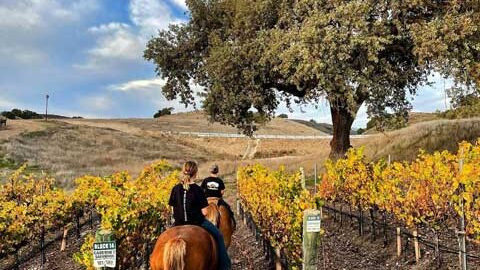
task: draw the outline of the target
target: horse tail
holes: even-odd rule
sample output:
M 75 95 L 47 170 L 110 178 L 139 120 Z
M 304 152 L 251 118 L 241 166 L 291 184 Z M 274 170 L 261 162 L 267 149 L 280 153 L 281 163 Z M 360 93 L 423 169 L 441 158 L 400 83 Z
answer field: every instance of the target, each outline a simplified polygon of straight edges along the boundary
M 185 266 L 186 246 L 186 241 L 178 237 L 177 238 L 169 240 L 165 245 L 163 257 L 164 266 L 164 270 L 184 270 Z

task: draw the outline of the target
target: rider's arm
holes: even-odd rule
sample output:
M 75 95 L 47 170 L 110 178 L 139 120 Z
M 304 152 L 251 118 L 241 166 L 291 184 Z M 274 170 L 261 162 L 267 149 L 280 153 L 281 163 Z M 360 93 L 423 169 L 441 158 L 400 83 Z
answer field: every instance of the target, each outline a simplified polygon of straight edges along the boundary
M 209 206 L 208 201 L 203 191 L 204 190 L 200 190 L 197 195 L 199 200 L 200 205 L 199 206 L 201 207 L 201 211 L 204 216 L 206 216 L 208 212 L 207 210 L 208 206 Z
M 226 188 L 224 183 L 223 180 L 220 179 L 220 186 L 219 188 L 222 195 L 224 195 L 225 191 L 225 187 Z

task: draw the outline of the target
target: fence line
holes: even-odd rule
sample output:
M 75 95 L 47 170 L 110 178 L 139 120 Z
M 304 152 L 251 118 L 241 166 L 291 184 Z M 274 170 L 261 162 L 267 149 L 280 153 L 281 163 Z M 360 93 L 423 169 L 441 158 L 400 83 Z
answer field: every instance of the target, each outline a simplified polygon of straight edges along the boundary
M 165 134 L 186 136 L 197 137 L 207 137 L 230 138 L 243 138 L 266 139 L 285 139 L 298 140 L 321 139 L 331 139 L 334 137 L 331 135 L 277 135 L 257 134 L 250 137 L 243 134 L 223 133 L 218 133 L 196 132 L 173 132 L 169 131 L 167 132 L 162 132 Z M 350 138 L 353 139 L 367 138 L 373 135 L 350 135 Z
M 361 219 L 365 219 L 370 222 L 370 224 L 376 224 L 390 230 L 390 232 L 396 232 L 396 228 L 386 223 L 373 220 L 368 216 L 365 218 L 365 216 L 352 213 L 348 213 L 333 207 L 325 205 L 321 207 L 325 210 L 339 214 L 345 216 L 359 220 L 359 223 L 364 223 L 362 222 L 366 220 L 360 220 Z M 459 254 L 459 250 L 454 248 L 449 247 L 438 243 L 439 250 L 445 253 L 455 254 Z M 419 242 L 423 244 L 427 247 L 434 249 L 437 245 L 437 244 L 426 239 L 427 237 L 417 236 Z M 400 234 L 409 238 L 414 238 L 414 235 L 406 230 L 402 229 Z M 480 260 L 480 256 L 475 255 L 467 253 L 467 257 L 471 259 Z
M 36 245 L 33 245 L 28 243 L 17 248 L 17 252 L 11 252 L 0 256 L 0 260 L 3 259 L 8 258 L 8 256 L 15 256 L 15 262 L 8 264 L 2 268 L 0 270 L 14 269 L 18 269 L 23 264 L 27 262 L 37 255 L 44 252 L 46 248 L 47 248 L 56 242 L 63 239 L 63 230 L 57 229 L 49 231 L 55 235 L 52 239 L 44 241 L 44 244 L 40 243 Z M 100 220 L 100 215 L 96 214 L 89 214 L 88 218 L 85 218 L 82 222 L 80 219 L 76 219 L 75 224 L 75 230 L 69 230 L 67 238 L 70 236 L 76 235 L 77 239 L 81 238 L 80 237 L 80 230 L 88 225 L 93 229 L 93 224 Z M 26 248 L 27 247 L 31 247 L 31 250 L 24 255 L 19 257 L 18 254 L 22 248 Z M 42 264 L 43 262 L 41 258 Z M 29 243 L 34 241 L 34 240 Z

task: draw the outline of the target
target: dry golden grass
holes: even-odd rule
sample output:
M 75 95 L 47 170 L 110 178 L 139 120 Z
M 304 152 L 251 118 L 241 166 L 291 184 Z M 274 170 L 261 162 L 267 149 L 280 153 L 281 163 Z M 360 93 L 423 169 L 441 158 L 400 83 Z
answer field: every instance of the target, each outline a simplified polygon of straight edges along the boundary
M 8 120 L 6 128 L 0 129 L 0 141 L 5 141 L 20 134 L 24 132 L 30 132 L 43 130 L 52 125 L 51 123 L 40 120 Z
M 210 123 L 202 112 L 189 112 L 187 113 L 180 113 L 162 117 L 155 119 L 97 119 L 93 120 L 77 119 L 61 120 L 73 124 L 78 124 L 102 127 L 107 127 L 128 132 L 132 132 L 139 133 L 139 132 L 154 133 L 162 131 L 185 132 L 195 132 L 238 133 L 238 129 L 231 127 L 222 125 L 218 123 Z M 324 135 L 326 134 L 307 126 L 287 119 L 276 118 L 264 126 L 260 127 L 258 134 L 283 135 Z
M 428 152 L 446 150 L 456 152 L 458 148 L 458 143 L 464 140 L 474 142 L 480 137 L 480 118 L 474 118 L 470 119 L 450 120 L 438 120 L 419 123 L 400 130 L 375 135 L 374 137 L 357 141 L 354 145 L 357 146 L 364 145 L 366 149 L 366 155 L 373 159 L 386 158 L 390 154 L 393 160 L 409 160 L 414 159 L 417 155 L 420 148 Z
M 70 125 L 65 123 L 58 122 L 45 130 L 25 133 L 4 143 L 4 150 L 8 156 L 18 162 L 28 162 L 48 171 L 68 187 L 74 178 L 85 174 L 98 175 L 107 175 L 119 170 L 128 170 L 134 173 L 138 172 L 147 164 L 159 159 L 167 159 L 175 164 L 179 164 L 187 159 L 191 159 L 203 162 L 209 159 L 217 159 L 221 156 L 206 151 L 199 147 L 193 147 L 172 137 L 165 136 L 161 137 L 139 136 L 115 130 L 103 128 Z
M 184 160 L 196 160 L 200 165 L 200 177 L 208 176 L 208 167 L 214 163 L 219 163 L 222 175 L 233 175 L 237 167 L 255 163 L 260 163 L 273 168 L 285 165 L 288 170 L 296 170 L 301 166 L 305 168 L 307 176 L 313 175 L 313 167 L 317 163 L 319 175 L 323 170 L 323 165 L 330 151 L 329 140 L 289 140 L 271 139 L 261 140 L 252 159 L 242 160 L 250 139 L 242 138 L 210 138 L 178 137 L 154 132 L 158 125 L 152 120 L 82 120 L 66 121 L 52 121 L 47 125 L 33 121 L 18 123 L 19 130 L 10 130 L 10 136 L 0 143 L 0 156 L 5 154 L 18 162 L 26 161 L 48 171 L 69 186 L 73 178 L 85 174 L 104 175 L 125 169 L 137 174 L 147 163 L 164 158 L 179 166 Z M 437 150 L 456 151 L 458 141 L 466 140 L 473 141 L 480 137 L 480 119 L 466 119 L 462 120 L 439 120 L 419 123 L 397 131 L 379 134 L 363 139 L 351 140 L 354 147 L 365 146 L 367 156 L 372 159 L 385 158 L 390 154 L 393 160 L 408 160 L 416 158 L 419 147 L 429 152 Z M 209 132 L 224 132 L 212 128 Z

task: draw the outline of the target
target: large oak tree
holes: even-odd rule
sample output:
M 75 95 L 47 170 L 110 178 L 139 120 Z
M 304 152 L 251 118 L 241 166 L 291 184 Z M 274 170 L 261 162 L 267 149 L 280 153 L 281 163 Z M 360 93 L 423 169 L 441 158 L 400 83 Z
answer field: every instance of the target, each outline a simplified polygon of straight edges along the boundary
M 187 0 L 189 20 L 185 24 L 173 25 L 150 40 L 144 54 L 145 59 L 155 62 L 157 74 L 168 80 L 162 91 L 168 99 L 180 98 L 184 104 L 194 103 L 193 83 L 203 86 L 203 106 L 211 120 L 238 127 L 248 134 L 254 132 L 256 119 L 271 119 L 281 101 L 316 104 L 324 97 L 329 102 L 333 125 L 333 133 L 331 157 L 340 157 L 350 146 L 349 132 L 361 104 L 365 104 L 369 115 L 380 119 L 389 112 L 405 118 L 411 106 L 407 96 L 415 94 L 419 85 L 426 83 L 429 74 L 434 71 L 455 78 L 457 83 L 464 89 L 478 88 L 480 84 L 480 26 L 480 1 L 414 0 L 322 0 Z

